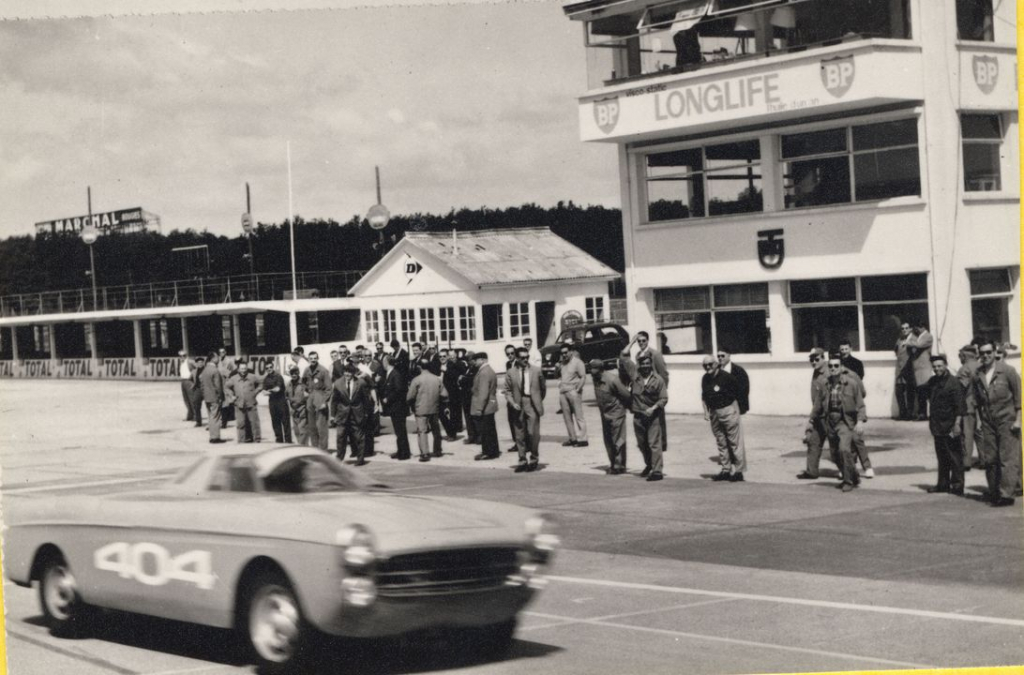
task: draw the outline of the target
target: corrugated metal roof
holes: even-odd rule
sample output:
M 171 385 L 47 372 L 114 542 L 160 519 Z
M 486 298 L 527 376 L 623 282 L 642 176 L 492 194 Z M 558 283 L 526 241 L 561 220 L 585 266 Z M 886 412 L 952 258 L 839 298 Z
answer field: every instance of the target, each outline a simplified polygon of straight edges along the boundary
M 619 273 L 546 228 L 521 228 L 513 229 L 450 233 L 429 233 L 407 232 L 405 236 L 408 243 L 434 256 L 479 287 L 523 283 L 536 283 L 556 281 L 590 280 L 619 278 Z

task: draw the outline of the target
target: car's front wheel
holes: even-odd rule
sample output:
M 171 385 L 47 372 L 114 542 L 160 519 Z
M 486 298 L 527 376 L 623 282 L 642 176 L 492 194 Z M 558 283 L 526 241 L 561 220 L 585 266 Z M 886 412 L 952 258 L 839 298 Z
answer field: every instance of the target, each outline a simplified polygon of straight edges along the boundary
M 514 640 L 514 635 L 518 622 L 514 618 L 502 623 L 479 628 L 477 638 L 477 649 L 479 654 L 487 658 L 500 658 L 507 654 Z
M 49 555 L 43 564 L 40 576 L 39 591 L 39 600 L 47 625 L 55 635 L 71 635 L 79 633 L 84 629 L 90 608 L 82 601 L 74 575 L 62 555 L 54 553 Z
M 253 653 L 265 672 L 274 673 L 292 672 L 305 660 L 308 634 L 310 629 L 304 620 L 298 600 L 288 581 L 278 574 L 263 574 L 254 579 L 250 586 L 249 599 L 245 625 L 247 629 L 248 641 Z

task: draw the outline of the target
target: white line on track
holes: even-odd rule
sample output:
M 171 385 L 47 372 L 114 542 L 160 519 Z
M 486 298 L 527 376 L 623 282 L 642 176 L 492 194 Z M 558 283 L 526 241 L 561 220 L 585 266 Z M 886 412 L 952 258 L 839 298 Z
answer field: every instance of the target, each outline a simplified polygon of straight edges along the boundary
M 558 576 L 547 576 L 548 580 L 552 581 L 628 589 L 654 591 L 665 593 L 697 595 L 765 602 L 897 615 L 1009 626 L 1024 628 L 1024 620 L 966 614 L 874 605 L 869 605 L 765 595 L 729 592 L 616 581 Z
M 424 489 L 428 489 L 440 487 L 446 487 L 446 484 L 432 484 L 430 485 L 422 485 L 400 488 L 392 488 L 392 491 L 396 492 L 401 491 L 408 491 Z
M 653 628 L 593 619 L 575 619 L 568 617 L 530 612 L 531 615 L 554 620 L 564 620 L 566 624 L 583 624 L 597 626 L 699 640 L 708 641 L 795 653 L 799 653 L 869 663 L 876 663 L 905 668 L 923 669 L 935 667 L 933 665 L 898 661 L 876 657 L 781 645 L 776 644 L 664 629 Z
M 165 479 L 171 474 L 164 474 L 145 477 L 110 479 L 103 480 L 53 484 L 41 486 L 20 487 L 6 487 L 0 488 L 0 492 L 10 495 L 25 494 L 29 493 L 59 491 L 89 487 L 146 482 Z
M 737 601 L 731 598 L 719 598 L 707 600 L 685 603 L 645 610 L 594 617 L 589 617 L 586 621 L 604 621 L 677 610 Z M 557 626 L 566 625 L 578 622 L 576 618 L 569 618 L 520 628 L 520 632 L 543 629 Z M 528 615 L 546 618 L 552 615 L 531 612 L 524 612 Z

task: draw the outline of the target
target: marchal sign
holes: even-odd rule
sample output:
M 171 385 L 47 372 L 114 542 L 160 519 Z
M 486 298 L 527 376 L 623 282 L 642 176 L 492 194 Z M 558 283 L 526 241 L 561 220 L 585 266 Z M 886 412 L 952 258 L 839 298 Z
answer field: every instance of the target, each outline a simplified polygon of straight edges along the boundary
M 117 231 L 142 228 L 151 222 L 160 220 L 156 215 L 144 211 L 140 206 L 135 208 L 125 209 L 89 215 L 85 215 L 35 223 L 37 233 L 52 232 L 79 232 L 89 226 L 96 228 L 101 234 Z

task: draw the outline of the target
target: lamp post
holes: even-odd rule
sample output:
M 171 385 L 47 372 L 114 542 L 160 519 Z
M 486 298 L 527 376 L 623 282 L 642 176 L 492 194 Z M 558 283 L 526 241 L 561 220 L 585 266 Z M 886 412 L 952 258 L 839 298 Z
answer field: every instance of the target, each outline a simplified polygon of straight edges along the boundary
M 99 233 L 92 223 L 91 186 L 87 188 L 88 213 L 89 217 L 88 222 L 80 232 L 80 236 L 83 242 L 88 246 L 90 257 L 90 274 L 92 286 L 93 304 L 93 311 L 98 311 L 98 299 L 95 266 L 93 245 L 97 240 Z
M 366 217 L 371 227 L 379 232 L 379 242 L 381 249 L 382 256 L 384 240 L 383 230 L 387 225 L 390 219 L 390 213 L 386 207 L 381 203 L 381 195 L 379 167 L 375 167 L 376 189 L 377 203 L 369 209 Z
M 248 243 L 248 258 L 250 270 L 250 293 L 255 293 L 256 299 L 259 299 L 258 281 L 255 276 L 254 265 L 253 238 L 253 219 L 251 215 L 251 209 L 250 188 L 248 183 L 246 183 L 246 210 L 242 215 L 241 220 L 241 224 L 243 231 Z

